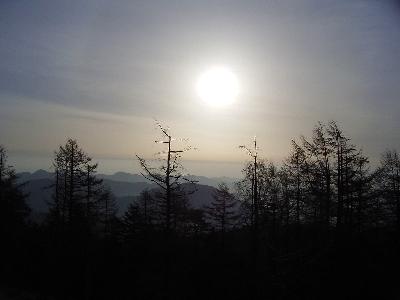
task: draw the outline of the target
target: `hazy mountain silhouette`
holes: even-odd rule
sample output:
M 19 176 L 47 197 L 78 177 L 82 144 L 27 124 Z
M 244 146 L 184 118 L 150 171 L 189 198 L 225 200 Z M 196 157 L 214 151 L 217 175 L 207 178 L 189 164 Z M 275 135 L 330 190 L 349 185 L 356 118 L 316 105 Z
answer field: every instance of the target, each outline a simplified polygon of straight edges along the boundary
M 117 172 L 113 174 L 97 174 L 97 177 L 101 179 L 117 182 L 142 183 L 152 183 L 141 175 L 142 174 L 137 174 L 125 172 Z M 236 178 L 223 176 L 221 177 L 210 177 L 194 175 L 191 174 L 186 177 L 191 180 L 198 181 L 199 184 L 203 185 L 207 185 L 217 187 L 219 183 L 224 182 L 231 186 L 239 179 Z M 44 179 L 53 179 L 53 173 L 40 169 L 32 173 L 28 172 L 22 172 L 17 174 L 20 182 L 26 182 L 31 180 Z
M 127 182 L 151 182 L 139 174 L 135 174 L 124 172 L 117 172 L 111 175 L 105 174 L 101 174 L 97 175 L 98 178 L 110 180 L 114 181 Z
M 39 213 L 43 213 L 48 211 L 48 204 L 51 200 L 52 191 L 51 186 L 53 182 L 52 179 L 43 178 L 41 179 L 32 179 L 26 182 L 22 187 L 24 192 L 28 195 L 27 199 L 27 203 L 31 208 L 35 212 Z
M 53 173 L 43 170 L 39 170 L 32 173 L 26 172 L 18 173 L 18 179 L 20 183 L 25 183 L 22 187 L 24 192 L 28 194 L 27 203 L 32 209 L 35 219 L 40 219 L 40 216 L 48 211 L 48 204 L 51 200 L 52 195 Z M 103 179 L 104 185 L 110 189 L 115 196 L 119 207 L 119 214 L 122 214 L 130 203 L 144 190 L 150 190 L 155 193 L 157 186 L 149 181 L 146 182 L 144 177 L 140 175 L 121 172 L 118 172 L 112 175 L 99 174 L 99 178 Z M 190 204 L 194 208 L 201 208 L 205 205 L 209 205 L 212 200 L 212 197 L 215 187 L 222 178 L 210 178 L 203 176 L 198 176 L 190 175 L 190 179 L 197 180 L 201 183 L 196 185 L 196 192 L 189 195 Z M 190 193 L 194 188 L 189 184 L 183 184 L 183 189 Z M 228 183 L 232 183 L 234 179 L 230 178 L 226 178 Z
M 191 206 L 191 207 L 196 208 L 198 209 L 210 204 L 213 198 L 213 194 L 216 190 L 215 187 L 207 185 L 200 184 L 196 184 L 196 191 L 193 193 L 189 194 L 189 202 Z M 193 191 L 193 186 L 190 184 L 183 184 L 183 189 L 189 193 Z
M 137 195 L 144 190 L 148 189 L 152 189 L 156 187 L 156 185 L 151 183 L 143 182 L 128 182 L 111 180 L 107 179 L 103 179 L 103 182 L 105 186 L 109 188 L 116 197 L 120 197 L 131 196 Z
M 234 183 L 238 181 L 238 179 L 236 178 L 223 176 L 221 177 L 210 177 L 193 175 L 189 175 L 186 177 L 190 180 L 193 180 L 198 182 L 198 183 L 202 185 L 206 185 L 214 187 L 218 187 L 219 183 L 225 182 L 228 186 L 233 187 Z
M 52 179 L 33 179 L 26 182 L 22 187 L 24 192 L 28 194 L 27 202 L 34 212 L 42 213 L 48 211 L 48 203 L 51 199 L 52 195 L 52 191 L 51 186 L 53 182 Z M 104 179 L 104 185 L 110 188 L 110 189 L 117 199 L 119 203 L 119 198 L 130 197 L 139 195 L 143 190 L 147 189 L 151 189 L 155 188 L 155 185 L 144 182 L 135 182 L 131 183 L 125 182 L 108 180 Z
M 226 182 L 229 186 L 233 186 L 231 185 L 238 180 L 236 178 L 228 177 L 210 177 L 194 175 L 191 174 L 187 176 L 186 175 L 187 179 L 197 181 L 199 184 L 217 187 L 220 182 Z M 151 182 L 142 176 L 143 175 L 123 172 L 117 172 L 111 175 L 100 174 L 96 177 L 106 179 L 114 181 L 127 182 Z
M 40 169 L 32 173 L 28 172 L 22 172 L 17 174 L 19 182 L 26 182 L 31 180 L 46 179 L 52 179 L 53 177 L 53 173 L 46 171 L 42 169 Z

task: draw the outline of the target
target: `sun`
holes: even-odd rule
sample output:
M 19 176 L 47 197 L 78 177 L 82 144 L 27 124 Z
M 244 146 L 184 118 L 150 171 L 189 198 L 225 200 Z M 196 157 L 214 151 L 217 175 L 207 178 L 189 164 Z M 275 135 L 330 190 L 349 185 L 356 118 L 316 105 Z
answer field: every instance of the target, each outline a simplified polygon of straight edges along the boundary
M 223 67 L 215 67 L 210 69 L 204 73 L 200 76 L 197 82 L 197 92 L 200 98 L 206 103 L 213 106 L 224 106 L 233 103 L 238 95 L 239 91 L 239 86 L 237 78 L 234 73 L 227 68 Z

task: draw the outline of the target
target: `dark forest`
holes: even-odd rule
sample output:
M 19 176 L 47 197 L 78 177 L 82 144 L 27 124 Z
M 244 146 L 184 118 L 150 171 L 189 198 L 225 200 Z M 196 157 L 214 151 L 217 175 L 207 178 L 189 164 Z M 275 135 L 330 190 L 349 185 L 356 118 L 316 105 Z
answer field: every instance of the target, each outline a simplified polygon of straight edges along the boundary
M 31 216 L 25 193 L 14 168 L 8 165 L 6 145 L 0 147 L 0 231 L 1 237 L 0 288 L 5 299 L 277 299 L 354 299 L 361 298 L 394 299 L 400 294 L 398 282 L 400 233 L 400 158 L 397 150 L 383 150 L 379 164 L 374 166 L 337 122 L 315 124 L 311 134 L 292 141 L 286 159 L 276 165 L 259 153 L 256 143 L 267 144 L 255 139 L 250 146 L 239 146 L 244 158 L 242 178 L 232 185 L 223 182 L 214 190 L 211 203 L 200 209 L 191 206 L 189 195 L 196 192 L 196 181 L 185 176 L 184 161 L 185 152 L 193 150 L 187 141 L 176 141 L 168 129 L 157 123 L 162 139 L 157 141 L 160 151 L 158 160 L 148 160 L 139 155 L 135 158 L 141 164 L 143 177 L 154 183 L 158 188 L 144 191 L 130 203 L 124 214 L 117 214 L 118 206 L 113 194 L 96 175 L 98 166 L 73 138 L 54 151 L 52 184 L 48 187 L 53 197 L 47 204 L 49 209 L 43 221 L 37 222 Z

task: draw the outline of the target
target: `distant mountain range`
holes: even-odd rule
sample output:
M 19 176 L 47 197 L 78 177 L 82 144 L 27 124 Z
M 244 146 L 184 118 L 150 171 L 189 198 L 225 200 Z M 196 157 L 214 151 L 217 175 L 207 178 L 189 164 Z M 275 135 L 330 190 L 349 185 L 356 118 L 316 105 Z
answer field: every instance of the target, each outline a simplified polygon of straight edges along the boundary
M 97 174 L 98 178 L 101 178 L 106 186 L 110 188 L 117 200 L 119 208 L 119 214 L 122 214 L 130 203 L 144 190 L 153 190 L 157 188 L 157 185 L 147 180 L 141 175 L 122 172 L 118 172 L 112 175 L 102 174 Z M 42 215 L 48 211 L 48 204 L 51 200 L 52 191 L 51 186 L 54 174 L 43 170 L 38 170 L 32 173 L 28 172 L 22 172 L 17 174 L 19 183 L 23 183 L 22 187 L 24 192 L 28 194 L 27 203 L 31 208 L 34 215 Z M 217 177 L 211 178 L 202 176 L 188 175 L 189 179 L 199 181 L 196 187 L 197 191 L 188 196 L 192 207 L 199 208 L 209 204 L 212 200 L 212 195 L 219 183 L 224 182 L 231 186 L 237 181 L 237 179 L 228 177 Z
M 151 182 L 142 176 L 142 175 L 123 172 L 118 172 L 112 175 L 100 174 L 96 175 L 100 178 L 114 181 L 127 182 Z M 191 180 L 198 181 L 199 184 L 203 185 L 207 185 L 217 187 L 219 183 L 224 182 L 229 185 L 233 185 L 239 179 L 228 177 L 209 177 L 192 175 L 188 175 L 187 178 Z
M 97 174 L 97 177 L 102 179 L 107 180 L 118 182 L 139 183 L 144 183 L 142 182 L 151 183 L 146 178 L 139 174 L 135 174 L 124 172 L 117 172 L 111 175 L 105 174 Z M 229 185 L 233 185 L 239 179 L 230 177 L 208 177 L 204 176 L 188 175 L 187 178 L 191 180 L 196 180 L 199 184 L 203 185 L 207 185 L 217 187 L 219 183 L 224 182 Z M 42 179 L 52 179 L 54 174 L 50 172 L 41 169 L 32 173 L 28 172 L 22 172 L 17 174 L 20 182 L 25 182 L 33 180 Z

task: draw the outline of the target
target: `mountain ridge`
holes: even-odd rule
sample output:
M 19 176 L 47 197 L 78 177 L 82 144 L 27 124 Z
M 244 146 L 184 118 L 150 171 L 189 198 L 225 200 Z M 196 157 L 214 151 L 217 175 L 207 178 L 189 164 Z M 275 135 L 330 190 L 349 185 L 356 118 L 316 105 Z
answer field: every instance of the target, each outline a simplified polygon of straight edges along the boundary
M 118 182 L 122 182 L 135 183 L 142 182 L 152 183 L 150 181 L 140 174 L 119 171 L 112 174 L 108 174 L 98 173 L 96 176 L 101 179 L 105 179 Z M 219 183 L 224 182 L 231 186 L 238 180 L 237 178 L 224 176 L 218 177 L 210 177 L 199 175 L 188 174 L 186 177 L 191 180 L 197 181 L 199 184 L 212 186 L 217 187 Z M 38 179 L 50 179 L 54 177 L 54 173 L 41 169 L 39 169 L 33 172 L 20 172 L 16 174 L 20 183 Z
M 105 186 L 115 195 L 119 208 L 119 214 L 123 214 L 130 203 L 136 199 L 142 191 L 146 190 L 153 191 L 157 190 L 157 185 L 149 181 L 146 182 L 141 175 L 122 172 L 118 172 L 112 175 L 99 174 L 98 177 L 102 179 Z M 52 191 L 51 186 L 53 182 L 54 173 L 43 170 L 38 170 L 32 173 L 28 172 L 17 173 L 18 180 L 21 184 L 23 190 L 27 195 L 27 203 L 31 208 L 34 215 L 44 215 L 48 210 L 48 205 L 52 199 Z M 202 176 L 188 175 L 189 179 L 194 180 L 200 179 L 199 182 L 205 182 L 211 184 L 204 184 L 200 183 L 196 184 L 196 191 L 188 195 L 191 207 L 198 209 L 208 205 L 212 201 L 214 192 L 218 183 L 215 179 Z M 116 179 L 138 179 L 140 175 L 143 181 L 133 181 L 113 180 Z M 183 183 L 183 188 L 185 188 L 187 184 Z M 227 184 L 233 184 L 233 178 L 231 182 Z

